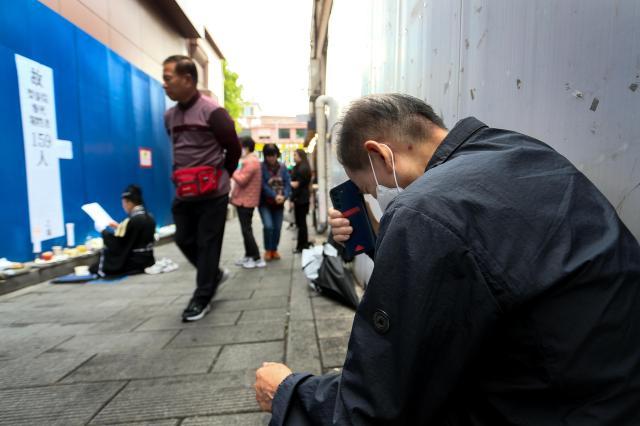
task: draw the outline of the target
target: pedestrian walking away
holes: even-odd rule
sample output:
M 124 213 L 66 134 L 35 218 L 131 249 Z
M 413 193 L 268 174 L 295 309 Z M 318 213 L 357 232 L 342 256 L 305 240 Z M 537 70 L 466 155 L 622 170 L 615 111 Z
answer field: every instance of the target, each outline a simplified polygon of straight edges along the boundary
M 310 194 L 309 189 L 311 181 L 311 169 L 307 157 L 307 153 L 302 149 L 296 149 L 294 152 L 294 160 L 296 164 L 292 170 L 291 179 L 291 186 L 292 188 L 291 197 L 294 207 L 295 222 L 298 230 L 297 239 L 297 244 L 294 253 L 301 253 L 301 251 L 309 246 L 308 233 L 306 218 L 309 211 L 309 204 Z
M 236 261 L 236 266 L 241 266 L 247 269 L 258 268 L 266 266 L 265 261 L 261 258 L 259 250 L 253 234 L 252 225 L 252 220 L 255 207 L 259 205 L 262 181 L 261 168 L 260 161 L 254 153 L 255 145 L 255 141 L 250 137 L 244 137 L 240 140 L 242 148 L 242 155 L 239 169 L 235 171 L 232 177 L 233 188 L 231 194 L 231 203 L 235 206 L 238 216 L 241 228 L 245 251 L 244 256 Z
M 262 187 L 259 211 L 263 223 L 263 227 L 265 254 L 265 260 L 280 260 L 280 255 L 278 249 L 283 219 L 284 207 L 284 202 L 290 195 L 291 189 L 290 176 L 284 164 L 279 162 L 280 152 L 278 148 L 275 144 L 266 144 L 263 149 L 264 160 L 262 164 Z
M 340 373 L 316 376 L 292 371 L 282 363 L 266 363 L 256 372 L 256 397 L 262 409 L 272 412 L 271 425 L 623 425 L 640 425 L 640 246 L 604 195 L 568 160 L 546 144 L 522 133 L 490 127 L 472 116 L 461 120 L 448 132 L 441 118 L 424 101 L 404 94 L 376 94 L 354 101 L 343 117 L 336 153 L 348 176 L 363 193 L 375 196 L 383 212 L 375 248 L 373 271 L 352 326 L 346 357 Z M 353 231 L 347 218 L 332 208 L 329 221 L 335 241 L 346 242 Z
M 186 56 L 176 55 L 166 59 L 163 64 L 163 87 L 168 97 L 178 103 L 164 113 L 165 125 L 173 146 L 173 179 L 176 186 L 176 194 L 172 207 L 172 211 L 176 227 L 175 242 L 185 256 L 197 269 L 195 291 L 182 316 L 184 321 L 200 320 L 210 309 L 210 303 L 219 284 L 228 277 L 228 272 L 219 268 L 230 187 L 230 178 L 237 166 L 241 151 L 233 120 L 225 109 L 212 99 L 199 93 L 197 89 L 198 75 L 194 61 Z

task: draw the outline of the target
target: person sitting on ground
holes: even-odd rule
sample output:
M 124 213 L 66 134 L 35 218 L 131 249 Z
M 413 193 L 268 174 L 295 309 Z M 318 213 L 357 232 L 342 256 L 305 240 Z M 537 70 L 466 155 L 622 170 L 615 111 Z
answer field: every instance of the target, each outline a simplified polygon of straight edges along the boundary
M 231 204 L 234 205 L 237 211 L 244 243 L 245 256 L 237 261 L 236 265 L 249 269 L 266 266 L 265 261 L 260 257 L 260 253 L 253 234 L 252 227 L 253 209 L 259 205 L 261 190 L 261 170 L 260 161 L 254 153 L 255 143 L 251 137 L 243 137 L 241 140 L 242 151 L 241 164 L 240 168 L 233 173 L 232 178 L 234 185 L 231 197 Z
M 290 176 L 284 164 L 277 161 L 280 154 L 278 147 L 274 144 L 266 144 L 263 149 L 264 159 L 262 166 L 262 190 L 259 211 L 263 224 L 264 236 L 265 258 L 267 261 L 280 259 L 280 255 L 277 250 L 279 243 L 284 211 L 284 203 L 291 193 Z
M 129 185 L 122 195 L 122 207 L 129 217 L 119 224 L 113 222 L 105 228 L 95 225 L 103 240 L 104 246 L 100 256 L 99 262 L 91 267 L 91 272 L 103 276 L 116 276 L 141 273 L 148 267 L 154 265 L 155 261 L 153 251 L 154 237 L 156 224 L 154 218 L 146 211 L 143 201 L 141 188 L 136 185 Z

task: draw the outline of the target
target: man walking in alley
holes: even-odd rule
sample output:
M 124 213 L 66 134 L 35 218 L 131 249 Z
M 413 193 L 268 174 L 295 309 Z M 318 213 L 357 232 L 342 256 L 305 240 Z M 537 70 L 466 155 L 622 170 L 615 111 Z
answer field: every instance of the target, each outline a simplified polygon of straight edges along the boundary
M 273 413 L 271 425 L 640 425 L 640 245 L 599 190 L 561 154 L 534 138 L 511 131 L 492 128 L 470 116 L 448 131 L 429 105 L 405 94 L 370 95 L 353 103 L 343 118 L 337 149 L 339 158 L 351 180 L 365 193 L 375 196 L 384 212 L 376 245 L 374 270 L 353 322 L 346 358 L 341 373 L 319 376 L 293 372 L 281 363 L 265 363 L 256 373 L 256 398 L 263 409 Z M 349 220 L 333 209 L 330 222 L 335 241 L 346 241 L 352 233 Z
M 226 110 L 211 99 L 199 93 L 197 89 L 198 75 L 195 63 L 187 56 L 175 55 L 166 59 L 163 64 L 163 87 L 168 97 L 178 103 L 165 113 L 165 125 L 173 147 L 173 179 L 176 186 L 176 195 L 172 208 L 176 230 L 175 241 L 185 256 L 197 269 L 195 293 L 181 316 L 184 321 L 195 321 L 203 318 L 210 309 L 210 303 L 219 284 L 227 278 L 228 272 L 219 268 L 230 186 L 230 177 L 236 169 L 241 149 L 232 119 Z

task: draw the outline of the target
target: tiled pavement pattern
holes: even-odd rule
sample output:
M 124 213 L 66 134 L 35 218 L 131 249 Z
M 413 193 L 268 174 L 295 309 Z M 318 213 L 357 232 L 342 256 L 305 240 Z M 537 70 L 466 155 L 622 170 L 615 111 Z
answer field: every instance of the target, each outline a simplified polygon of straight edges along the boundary
M 237 219 L 227 223 L 222 262 L 233 274 L 217 295 L 211 313 L 200 322 L 181 323 L 180 316 L 193 291 L 195 272 L 172 243 L 156 248 L 156 257 L 168 257 L 180 263 L 179 271 L 153 276 L 139 275 L 111 284 L 57 285 L 43 283 L 0 297 L 0 425 L 83 425 L 88 424 L 167 425 L 267 425 L 270 415 L 259 412 L 252 387 L 256 368 L 264 361 L 284 361 L 295 371 L 328 372 L 342 365 L 354 312 L 310 292 L 300 268 L 300 256 L 291 254 L 294 232 L 283 228 L 281 247 L 282 260 L 269 263 L 266 269 L 244 270 L 233 265 L 234 261 L 243 255 L 243 246 Z M 254 234 L 261 240 L 261 224 L 258 219 L 254 223 Z

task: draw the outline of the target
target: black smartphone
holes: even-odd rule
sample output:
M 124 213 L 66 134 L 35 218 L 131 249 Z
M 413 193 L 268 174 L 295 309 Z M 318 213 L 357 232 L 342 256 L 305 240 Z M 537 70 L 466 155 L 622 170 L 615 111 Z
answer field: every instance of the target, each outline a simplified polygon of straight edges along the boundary
M 363 196 L 356 185 L 350 180 L 349 180 L 331 189 L 329 194 L 334 208 L 341 212 L 345 218 L 349 219 L 353 232 L 350 237 L 345 243 L 346 254 L 351 256 L 372 251 L 375 247 L 375 234 L 368 215 Z

